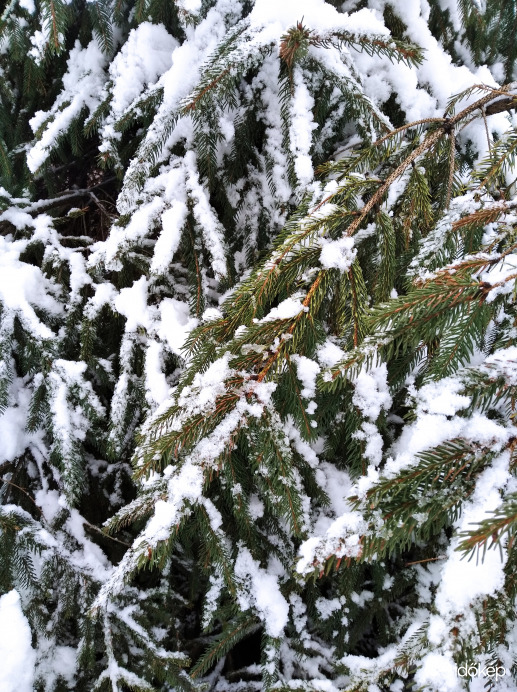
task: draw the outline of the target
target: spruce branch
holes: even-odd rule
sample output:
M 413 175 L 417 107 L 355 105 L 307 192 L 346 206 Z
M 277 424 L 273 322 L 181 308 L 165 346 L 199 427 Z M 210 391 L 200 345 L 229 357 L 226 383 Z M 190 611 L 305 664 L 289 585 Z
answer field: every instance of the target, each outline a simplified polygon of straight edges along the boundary
M 226 623 L 221 634 L 216 636 L 208 648 L 190 671 L 190 674 L 194 680 L 206 673 L 219 660 L 227 654 L 235 645 L 235 644 L 259 629 L 256 616 L 243 613 Z
M 460 542 L 458 550 L 472 557 L 476 552 L 483 557 L 487 551 L 497 546 L 500 547 L 507 542 L 507 551 L 513 550 L 517 528 L 517 494 L 511 493 L 506 496 L 500 506 L 492 512 L 492 516 L 483 520 L 469 531 L 465 531 L 460 534 Z M 512 440 L 513 446 L 516 440 Z
M 0 482 L 8 485 L 15 488 L 24 494 L 32 503 L 36 508 L 40 515 L 44 514 L 41 509 L 34 499 L 27 490 L 27 489 L 20 486 L 10 480 L 0 476 Z

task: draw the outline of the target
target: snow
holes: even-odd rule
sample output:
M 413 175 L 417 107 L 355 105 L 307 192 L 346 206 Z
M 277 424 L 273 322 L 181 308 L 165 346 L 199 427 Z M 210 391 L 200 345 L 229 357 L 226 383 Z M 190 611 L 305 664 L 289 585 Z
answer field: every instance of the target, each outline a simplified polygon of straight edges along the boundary
M 50 411 L 52 415 L 52 428 L 55 439 L 59 446 L 66 466 L 69 456 L 73 456 L 74 439 L 84 440 L 89 425 L 83 411 L 80 407 L 74 407 L 70 394 L 71 389 L 75 386 L 82 388 L 86 393 L 90 404 L 96 408 L 99 414 L 104 413 L 103 409 L 94 393 L 90 383 L 84 380 L 84 374 L 86 370 L 86 363 L 56 359 L 48 376 L 47 381 L 50 392 Z
M 114 115 L 121 114 L 142 91 L 144 86 L 153 84 L 171 66 L 173 50 L 177 48 L 179 44 L 166 30 L 163 25 L 144 22 L 132 30 L 124 44 L 109 66 L 109 75 L 113 83 L 111 91 L 112 97 L 110 106 Z
M 202 0 L 176 0 L 179 7 L 188 12 L 197 13 L 201 8 Z
M 34 493 L 37 505 L 41 508 L 47 526 L 51 525 L 56 519 L 65 519 L 60 532 L 52 533 L 45 528 L 38 529 L 38 537 L 42 544 L 52 549 L 58 549 L 73 569 L 84 572 L 101 581 L 107 579 L 111 570 L 110 564 L 102 549 L 85 534 L 85 519 L 77 509 L 70 508 L 64 495 L 55 490 L 43 488 Z
M 292 192 L 287 179 L 287 172 L 288 166 L 286 154 L 282 145 L 282 131 L 279 125 L 281 121 L 280 104 L 277 81 L 268 77 L 277 69 L 277 59 L 275 55 L 266 57 L 262 69 L 254 80 L 253 87 L 258 89 L 263 110 L 260 116 L 266 127 L 265 151 L 270 162 L 272 179 L 279 200 L 284 203 L 290 199 Z M 250 199 L 252 211 L 256 206 L 258 200 Z M 267 196 L 268 190 L 267 181 L 262 190 Z
M 314 179 L 313 166 L 310 152 L 312 145 L 312 131 L 318 127 L 313 118 L 312 113 L 314 106 L 314 100 L 307 87 L 301 69 L 295 68 L 293 72 L 294 95 L 291 102 L 290 149 L 295 161 L 295 172 L 300 186 L 305 187 Z
M 470 402 L 470 397 L 459 393 L 463 387 L 462 383 L 456 379 L 453 378 L 445 380 L 443 379 L 438 382 L 430 383 L 421 388 L 417 396 L 423 411 L 432 414 L 449 416 L 453 416 L 459 411 L 469 406 Z
M 161 499 L 155 503 L 153 516 L 148 523 L 145 530 L 135 542 L 135 546 L 148 541 L 155 546 L 159 541 L 168 539 L 172 528 L 180 519 L 183 502 L 189 499 L 195 503 L 199 498 L 203 480 L 201 467 L 193 464 L 184 464 L 180 472 L 173 477 L 173 481 L 169 483 L 169 495 L 167 501 Z
M 319 239 L 322 247 L 320 258 L 320 262 L 323 267 L 328 269 L 333 268 L 337 268 L 343 273 L 348 272 L 356 257 L 357 251 L 354 247 L 354 239 L 346 236 L 337 240 L 331 241 L 324 238 Z
M 429 414 L 423 412 L 414 423 L 405 427 L 393 450 L 396 454 L 394 458 L 388 459 L 385 469 L 385 474 L 394 474 L 412 463 L 413 456 L 420 452 L 439 445 L 447 440 L 461 437 L 496 448 L 509 439 L 510 434 L 509 430 L 483 415 L 476 413 L 470 418 L 464 418 L 459 416 L 449 417 L 441 412 L 437 414 Z M 446 406 L 450 405 L 449 401 Z
M 148 289 L 148 279 L 143 275 L 139 280 L 135 281 L 131 287 L 122 289 L 114 301 L 114 305 L 117 311 L 126 317 L 126 332 L 136 331 L 140 327 L 146 329 L 150 327 L 151 321 L 147 307 Z
M 12 405 L 8 406 L 4 411 L 0 413 L 0 438 L 1 442 L 0 453 L 0 463 L 7 461 L 13 461 L 21 455 L 31 442 L 35 441 L 39 438 L 39 434 L 28 434 L 25 430 L 25 424 L 29 410 L 30 400 L 30 392 L 23 387 L 23 380 L 16 378 L 11 384 L 9 394 L 9 400 Z
M 225 20 L 235 19 L 241 8 L 240 2 L 235 2 L 228 0 L 218 0 L 216 7 L 212 7 L 207 13 L 205 18 L 194 27 L 189 26 L 185 27 L 189 39 L 172 51 L 170 68 L 162 74 L 159 83 L 163 88 L 163 100 L 158 109 L 155 119 L 146 134 L 141 150 L 154 145 L 161 140 L 164 124 L 170 122 L 171 114 L 177 112 L 183 100 L 195 86 L 199 78 L 199 71 L 202 64 L 213 51 L 226 32 Z M 127 169 L 124 187 L 116 203 L 120 213 L 127 213 L 134 210 L 137 202 L 133 181 L 137 170 L 149 170 L 152 162 L 135 157 Z M 170 138 L 169 147 L 173 144 L 175 137 L 182 140 L 185 135 L 192 136 L 192 125 L 185 119 L 180 117 Z M 191 164 L 189 164 L 191 175 L 190 185 L 198 198 L 202 198 L 204 194 Z M 208 234 L 217 223 L 203 204 L 205 208 L 198 213 L 210 222 Z M 217 272 L 226 273 L 221 264 L 222 259 L 217 251 L 222 239 L 218 238 L 215 249 L 217 253 Z M 192 158 L 195 154 L 191 151 L 186 154 Z
M 163 371 L 164 369 L 161 345 L 155 341 L 151 341 L 147 347 L 145 363 L 145 379 L 147 388 L 146 397 L 152 409 L 164 402 L 168 397 L 170 389 Z
M 70 255 L 69 261 L 70 265 L 70 288 L 71 292 L 70 297 L 70 302 L 74 302 L 81 299 L 80 292 L 83 287 L 87 285 L 91 285 L 92 281 L 86 270 L 86 264 L 84 256 L 76 253 Z
M 302 543 L 298 551 L 298 560 L 296 566 L 296 570 L 299 574 L 308 575 L 314 571 L 315 567 L 324 563 L 328 556 L 334 554 L 338 558 L 343 556 L 360 557 L 362 551 L 360 537 L 367 529 L 367 525 L 359 512 L 345 511 L 335 520 L 331 522 L 327 521 L 322 525 L 328 527 L 323 538 L 317 535 L 313 535 Z
M 100 99 L 104 101 L 109 98 L 109 112 L 104 121 L 100 131 L 101 139 L 100 152 L 112 153 L 113 140 L 120 139 L 121 135 L 114 127 L 121 115 L 137 101 L 145 89 L 150 89 L 162 74 L 170 68 L 172 60 L 172 52 L 180 45 L 166 30 L 163 25 L 144 22 L 132 30 L 124 44 L 109 66 L 108 72 L 110 80 Z
M 111 283 L 105 282 L 104 283 L 100 283 L 95 286 L 95 294 L 88 301 L 85 308 L 85 315 L 90 319 L 94 319 L 105 305 L 109 305 L 115 298 L 117 294 L 114 286 Z
M 415 674 L 415 683 L 424 689 L 431 691 L 442 692 L 457 692 L 459 688 L 459 681 L 457 671 L 457 667 L 453 660 L 451 655 L 444 655 L 439 653 L 431 652 L 426 654 L 420 662 L 417 670 Z
M 320 598 L 315 601 L 315 606 L 323 620 L 330 618 L 333 613 L 342 609 L 343 608 L 343 604 L 340 599 L 336 598 L 331 599 L 327 598 Z
M 497 352 L 487 357 L 484 361 L 484 370 L 490 373 L 493 367 L 497 368 L 497 372 L 503 375 L 507 384 L 511 386 L 517 385 L 517 346 L 511 346 L 504 349 L 498 349 Z
M 181 200 L 174 200 L 170 208 L 166 209 L 161 216 L 162 231 L 156 243 L 153 259 L 151 266 L 151 271 L 158 273 L 165 271 L 168 265 L 170 264 L 179 245 L 181 237 L 181 232 L 187 219 L 188 211 L 185 201 Z
M 449 377 L 423 386 L 417 392 L 409 386 L 416 400 L 416 414 L 414 422 L 405 425 L 400 436 L 390 450 L 391 454 L 386 460 L 382 473 L 385 478 L 392 478 L 416 462 L 417 455 L 448 440 L 463 438 L 475 444 L 482 444 L 497 452 L 511 438 L 511 430 L 477 411 L 469 418 L 456 415 L 470 404 L 470 398 L 460 393 L 463 386 L 458 378 Z M 501 561 L 498 551 L 490 551 L 478 566 L 461 559 L 461 554 L 455 551 L 460 539 L 454 538 L 449 549 L 436 599 L 444 613 L 459 612 L 483 594 L 492 594 L 502 587 L 505 558 Z M 359 478 L 355 486 L 348 485 L 346 496 L 357 495 L 362 498 L 379 480 L 378 466 L 382 456 L 383 441 L 374 423 L 383 408 L 391 407 L 391 398 L 387 385 L 387 372 L 385 363 L 369 370 L 362 370 L 354 380 L 355 389 L 353 400 L 366 419 L 354 436 L 365 441 L 364 457 L 370 461 L 366 474 Z M 366 528 L 360 512 L 350 510 L 345 500 L 332 520 L 321 516 L 315 524 L 313 536 L 305 541 L 300 548 L 297 569 L 300 573 L 311 573 L 315 559 L 324 561 L 329 554 L 357 556 L 359 552 L 359 536 Z M 499 489 L 503 487 L 508 479 L 506 454 L 504 454 L 481 474 L 474 497 L 465 505 L 457 530 L 467 530 L 473 521 L 481 521 L 500 501 Z M 502 363 L 510 363 L 515 354 L 513 349 L 501 359 Z
M 40 64 L 44 58 L 46 48 L 49 42 L 49 24 L 46 23 L 42 25 L 44 30 L 45 31 L 36 30 L 30 37 L 30 41 L 33 47 L 29 50 L 29 55 L 35 60 L 36 64 Z M 60 34 L 60 40 L 62 37 Z
M 307 309 L 302 303 L 300 299 L 295 297 L 290 297 L 280 302 L 278 306 L 270 310 L 264 319 L 264 321 L 282 320 L 290 319 L 296 317 L 300 312 L 307 311 Z
M 170 537 L 173 529 L 184 517 L 189 515 L 188 502 L 195 504 L 202 495 L 203 481 L 203 472 L 201 466 L 191 457 L 176 471 L 169 467 L 170 472 L 167 487 L 167 499 L 158 499 L 154 504 L 153 514 L 145 528 L 134 541 L 132 547 L 127 551 L 119 564 L 105 580 L 93 605 L 94 609 L 106 608 L 111 598 L 122 590 L 129 574 L 134 570 L 133 560 L 147 557 L 148 547 L 155 547 L 162 541 L 167 541 Z
M 209 578 L 210 587 L 205 596 L 203 611 L 203 619 L 202 623 L 203 629 L 207 628 L 211 622 L 219 600 L 224 587 L 224 582 L 222 576 L 218 575 L 211 575 Z
M 249 512 L 250 516 L 254 521 L 264 516 L 264 511 L 265 507 L 263 501 L 258 497 L 259 496 L 255 494 L 250 497 L 249 502 Z
M 204 373 L 196 373 L 191 387 L 185 387 L 180 396 L 178 404 L 188 406 L 189 413 L 193 413 L 203 411 L 207 411 L 215 406 L 216 399 L 226 391 L 225 380 L 230 376 L 232 372 L 229 366 L 230 353 L 226 353 L 224 356 L 214 361 Z M 197 395 L 195 402 L 195 408 L 192 409 L 190 400 L 193 392 Z
M 129 223 L 124 227 L 113 225 L 107 240 L 94 246 L 94 251 L 89 260 L 89 265 L 93 266 L 102 261 L 109 268 L 121 270 L 121 264 L 118 258 L 121 251 L 144 237 L 160 216 L 164 209 L 164 202 L 159 196 L 153 196 L 150 200 L 142 204 L 131 216 Z
M 189 332 L 198 324 L 198 320 L 189 316 L 188 304 L 173 298 L 162 299 L 160 306 L 160 311 L 161 323 L 158 332 L 161 337 L 168 345 L 172 353 L 178 355 L 182 355 L 182 348 Z
M 363 368 L 354 381 L 355 390 L 352 399 L 353 404 L 360 410 L 366 420 L 362 422 L 360 430 L 356 431 L 353 435 L 355 439 L 365 440 L 364 455 L 374 466 L 378 466 L 382 460 L 383 442 L 382 437 L 374 424 L 378 418 L 382 410 L 388 410 L 392 403 L 387 382 L 387 365 L 383 363 L 376 367 L 368 369 Z
M 32 15 L 35 11 L 35 5 L 34 0 L 18 0 L 18 4 L 24 9 Z
M 35 134 L 45 122 L 43 131 L 33 147 L 27 153 L 27 163 L 31 172 L 36 172 L 46 160 L 52 148 L 56 146 L 58 137 L 66 131 L 74 119 L 78 117 L 82 109 L 86 106 L 91 113 L 99 104 L 99 96 L 102 92 L 105 80 L 104 69 L 107 63 L 107 58 L 102 51 L 96 39 L 93 39 L 85 49 L 78 40 L 70 52 L 70 56 L 67 63 L 67 71 L 63 78 L 63 90 L 56 100 L 50 113 L 38 111 L 29 122 Z
M 24 250 L 24 243 L 10 243 L 4 238 L 0 236 L 0 301 L 5 309 L 14 311 L 17 315 L 26 329 L 37 339 L 49 339 L 54 337 L 53 332 L 35 315 L 34 306 L 53 315 L 59 315 L 63 310 L 62 305 L 52 296 L 53 288 L 50 282 L 43 274 L 39 268 L 19 260 L 20 253 Z
M 226 262 L 226 247 L 224 239 L 224 230 L 208 200 L 206 190 L 200 181 L 195 162 L 195 153 L 191 151 L 186 154 L 184 158 L 187 173 L 186 184 L 187 191 L 194 202 L 193 214 L 198 223 L 205 241 L 211 255 L 212 267 L 216 275 L 220 278 L 224 277 L 227 271 Z
M 373 422 L 379 417 L 382 409 L 387 410 L 391 405 L 392 401 L 387 382 L 387 368 L 384 362 L 377 367 L 366 369 L 363 368 L 354 381 L 355 390 L 353 397 L 353 402 L 361 411 L 366 418 Z
M 250 608 L 255 608 L 264 624 L 266 633 L 272 637 L 280 637 L 288 621 L 289 605 L 281 593 L 277 578 L 259 566 L 247 548 L 241 548 L 235 563 L 235 575 L 241 582 L 237 599 L 242 610 L 246 611 Z
M 294 355 L 291 360 L 296 364 L 298 377 L 302 384 L 301 396 L 309 399 L 315 396 L 316 390 L 316 378 L 320 371 L 320 366 L 314 361 L 304 356 Z
M 72 689 L 75 682 L 75 677 L 77 670 L 77 649 L 70 646 L 56 645 L 51 648 L 49 647 L 46 652 L 46 656 L 38 663 L 37 674 L 40 678 L 43 678 L 48 686 L 58 683 L 59 678 L 64 679 L 68 685 Z
M 360 429 L 353 433 L 352 438 L 366 441 L 363 451 L 364 457 L 370 461 L 374 466 L 378 466 L 381 462 L 382 459 L 383 443 L 382 437 L 379 433 L 375 425 L 367 422 L 363 422 Z
M 427 637 L 431 644 L 435 646 L 439 645 L 446 640 L 448 633 L 447 627 L 447 623 L 440 617 L 435 614 L 431 615 L 427 632 Z
M 447 561 L 444 566 L 435 601 L 439 613 L 448 618 L 471 607 L 476 598 L 492 595 L 496 595 L 498 590 L 502 588 L 505 580 L 504 568 L 507 560 L 506 549 L 501 554 L 498 549 L 487 550 L 482 561 L 474 558 L 469 561 L 457 550 L 459 538 L 454 538 L 448 550 Z M 471 530 L 475 524 L 488 517 L 488 513 L 498 507 L 501 501 L 500 491 L 509 479 L 508 465 L 509 461 L 509 453 L 504 453 L 489 466 L 478 478 L 475 492 L 469 501 L 464 504 L 462 515 L 456 525 L 458 532 Z
M 341 348 L 328 339 L 324 344 L 318 347 L 317 352 L 319 362 L 326 367 L 331 367 L 335 365 L 343 359 L 346 353 Z
M 381 34 L 387 34 L 387 30 L 370 9 L 363 9 L 350 15 L 338 13 L 336 9 L 322 0 L 312 0 L 302 3 L 298 0 L 286 0 L 273 6 L 269 0 L 256 0 L 250 15 L 250 21 L 252 25 L 281 25 L 284 30 L 297 24 L 303 16 L 304 25 L 313 29 L 332 31 L 343 29 L 348 31 Z
M 5 692 L 32 692 L 34 688 L 34 670 L 36 654 L 31 645 L 32 636 L 28 621 L 22 611 L 19 593 L 14 589 L 0 597 L 0 659 L 3 663 L 0 667 L 0 691 Z

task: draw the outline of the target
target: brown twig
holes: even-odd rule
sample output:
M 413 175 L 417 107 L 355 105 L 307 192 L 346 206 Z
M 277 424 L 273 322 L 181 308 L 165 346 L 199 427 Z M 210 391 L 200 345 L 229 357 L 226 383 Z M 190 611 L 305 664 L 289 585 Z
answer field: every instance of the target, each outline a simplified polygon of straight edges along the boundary
M 450 205 L 452 195 L 452 191 L 454 179 L 455 167 L 455 144 L 456 140 L 454 130 L 451 130 L 449 137 L 450 141 L 449 164 L 449 174 L 447 187 L 446 206 L 445 204 L 447 210 Z
M 34 499 L 28 492 L 27 490 L 20 486 L 0 476 L 0 482 L 4 483 L 13 487 L 24 493 L 35 506 L 40 514 L 43 515 L 43 512 Z
M 447 556 L 443 555 L 441 556 L 440 556 L 419 560 L 405 563 L 405 567 L 417 564 L 425 563 L 427 562 L 439 560 L 446 559 Z

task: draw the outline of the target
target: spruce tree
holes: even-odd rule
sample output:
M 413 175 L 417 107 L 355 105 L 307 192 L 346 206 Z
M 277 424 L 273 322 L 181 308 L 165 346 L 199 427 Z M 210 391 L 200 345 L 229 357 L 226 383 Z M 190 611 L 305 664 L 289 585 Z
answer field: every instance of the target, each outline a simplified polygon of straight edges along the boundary
M 515 641 L 517 496 L 515 414 L 517 367 L 515 288 L 517 280 L 515 2 L 322 0 L 126 0 L 11 0 L 0 15 L 0 436 L 0 624 L 16 621 L 26 647 L 26 691 L 95 690 L 480 690 L 470 664 L 504 672 L 484 680 L 492 690 L 513 689 L 517 652 Z M 23 692 L 15 668 L 0 683 Z

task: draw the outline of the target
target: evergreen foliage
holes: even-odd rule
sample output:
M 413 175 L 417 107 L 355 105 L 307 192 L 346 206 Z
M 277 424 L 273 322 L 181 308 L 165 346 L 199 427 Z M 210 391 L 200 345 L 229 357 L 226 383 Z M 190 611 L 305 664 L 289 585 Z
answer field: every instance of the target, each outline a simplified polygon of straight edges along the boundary
M 517 674 L 516 623 L 517 511 L 515 405 L 517 399 L 516 292 L 517 267 L 515 2 L 460 0 L 385 1 L 151 0 L 11 0 L 0 17 L 0 592 L 16 589 L 32 633 L 34 690 L 191 690 L 474 690 L 478 681 L 458 675 L 458 667 L 477 662 L 505 669 L 504 678 L 487 680 L 490 689 L 509 690 Z

